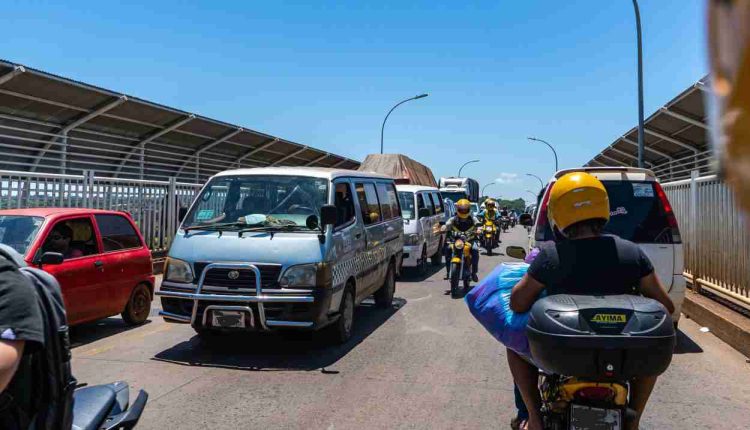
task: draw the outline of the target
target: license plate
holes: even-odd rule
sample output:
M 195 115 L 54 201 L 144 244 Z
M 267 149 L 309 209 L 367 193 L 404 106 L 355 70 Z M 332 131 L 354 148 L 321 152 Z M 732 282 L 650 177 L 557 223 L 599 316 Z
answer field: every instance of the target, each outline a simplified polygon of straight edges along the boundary
M 214 327 L 231 328 L 246 328 L 244 312 L 237 311 L 212 310 L 212 324 Z
M 570 418 L 570 430 L 621 430 L 622 426 L 621 419 L 621 412 L 616 409 L 610 409 L 596 408 L 580 405 L 572 404 Z

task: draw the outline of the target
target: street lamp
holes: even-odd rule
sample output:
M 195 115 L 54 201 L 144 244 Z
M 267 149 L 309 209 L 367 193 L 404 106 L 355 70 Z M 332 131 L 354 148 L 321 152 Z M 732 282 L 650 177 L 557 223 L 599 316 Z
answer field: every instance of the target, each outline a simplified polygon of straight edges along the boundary
M 642 36 L 640 14 L 637 0 L 632 0 L 636 19 L 637 41 L 638 80 L 638 164 L 640 168 L 644 168 L 644 113 L 643 90 L 643 72 L 642 49 Z
M 492 182 L 490 183 L 489 183 L 484 186 L 483 187 L 481 191 L 481 196 L 485 196 L 484 191 L 488 186 L 496 184 L 496 182 Z
M 526 175 L 532 177 L 536 178 L 540 182 L 540 186 L 543 188 L 544 187 L 544 183 L 541 178 L 535 175 L 530 173 L 526 173 Z
M 538 194 L 537 194 L 530 190 L 524 190 L 529 193 L 533 196 L 535 201 L 537 200 Z
M 381 144 L 380 153 L 383 154 L 383 140 L 384 128 L 387 120 L 391 113 L 400 105 L 409 101 L 424 98 L 428 96 L 428 94 L 424 94 L 418 95 L 401 101 L 392 107 L 387 114 L 384 119 L 381 129 Z
M 553 152 L 555 159 L 555 172 L 559 171 L 558 170 L 558 159 L 557 154 L 553 146 L 544 140 L 533 137 L 528 137 L 527 139 L 531 141 L 535 141 L 543 143 L 547 145 Z
M 465 167 L 467 164 L 479 162 L 481 160 L 472 160 L 463 164 L 460 168 L 458 172 L 458 177 L 461 177 L 461 172 L 464 166 Z

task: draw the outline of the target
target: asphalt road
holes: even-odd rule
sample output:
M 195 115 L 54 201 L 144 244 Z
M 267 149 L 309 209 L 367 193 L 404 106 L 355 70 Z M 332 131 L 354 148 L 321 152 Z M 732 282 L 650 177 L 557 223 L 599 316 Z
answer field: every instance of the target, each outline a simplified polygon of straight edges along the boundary
M 216 345 L 203 344 L 188 325 L 169 324 L 155 316 L 144 326 L 128 329 L 118 317 L 96 323 L 75 328 L 73 335 L 73 370 L 79 381 L 94 384 L 122 380 L 151 394 L 139 429 L 232 429 L 241 428 L 368 429 L 417 428 L 421 429 L 506 428 L 514 413 L 511 378 L 503 349 L 470 315 L 463 301 L 450 299 L 442 270 L 434 269 L 426 279 L 408 273 L 398 282 L 394 308 L 384 311 L 365 304 L 356 311 L 355 336 L 348 344 L 338 347 L 322 346 L 315 336 L 237 336 Z M 651 429 L 737 429 L 750 427 L 750 366 L 746 358 L 708 332 L 701 332 L 694 322 L 684 318 L 680 323 L 679 345 L 670 368 L 660 379 L 641 428 Z M 504 245 L 525 243 L 525 231 L 520 226 L 503 236 Z M 480 257 L 481 274 L 488 274 L 506 256 Z

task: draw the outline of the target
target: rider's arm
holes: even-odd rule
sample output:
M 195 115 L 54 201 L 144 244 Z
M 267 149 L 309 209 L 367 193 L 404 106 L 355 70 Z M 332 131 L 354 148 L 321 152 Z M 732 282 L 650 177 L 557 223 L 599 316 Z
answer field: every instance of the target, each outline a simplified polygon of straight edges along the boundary
M 25 344 L 25 341 L 16 341 L 0 340 L 0 393 L 5 390 L 15 374 L 22 357 Z
M 654 271 L 640 280 L 640 291 L 643 296 L 656 300 L 663 304 L 670 314 L 671 314 L 675 311 L 674 304 L 661 284 Z
M 510 307 L 514 312 L 521 313 L 529 310 L 545 286 L 527 273 L 523 277 L 512 289 L 510 301 Z

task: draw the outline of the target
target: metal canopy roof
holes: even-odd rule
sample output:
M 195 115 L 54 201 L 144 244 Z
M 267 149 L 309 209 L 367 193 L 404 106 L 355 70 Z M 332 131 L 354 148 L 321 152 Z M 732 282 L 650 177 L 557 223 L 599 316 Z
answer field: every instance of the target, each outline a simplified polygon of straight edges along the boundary
M 0 169 L 52 173 L 79 173 L 83 170 L 94 170 L 97 175 L 161 179 L 176 177 L 182 181 L 201 181 L 214 173 L 231 168 L 267 166 L 307 166 L 355 169 L 361 164 L 357 161 L 256 131 L 165 106 L 47 73 L 0 59 Z
M 704 92 L 709 90 L 706 76 L 681 93 L 647 118 L 644 123 L 645 144 L 644 161 L 647 167 L 652 169 L 662 180 L 667 179 L 671 180 L 689 176 L 691 170 L 707 171 L 712 167 L 707 134 L 707 117 L 704 107 Z M 603 150 L 584 166 L 637 166 L 638 130 L 634 127 Z

